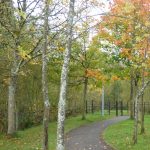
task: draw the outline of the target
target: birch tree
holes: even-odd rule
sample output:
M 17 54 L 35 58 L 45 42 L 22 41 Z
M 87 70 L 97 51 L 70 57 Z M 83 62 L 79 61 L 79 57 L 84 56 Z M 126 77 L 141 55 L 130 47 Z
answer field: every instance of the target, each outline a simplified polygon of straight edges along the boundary
M 42 89 L 43 93 L 44 109 L 43 124 L 43 150 L 48 150 L 48 132 L 49 116 L 49 112 L 50 106 L 48 93 L 48 89 L 47 74 L 47 56 L 46 52 L 47 54 L 48 40 L 48 19 L 49 5 L 49 1 L 47 0 L 45 0 L 45 5 L 44 12 L 45 10 L 44 17 L 44 46 L 42 54 L 42 87 L 43 85 Z
M 16 89 L 18 74 L 20 70 L 21 67 L 26 64 L 26 60 L 23 55 L 22 57 L 20 54 L 21 42 L 21 36 L 23 39 L 23 35 L 21 35 L 26 23 L 27 19 L 25 16 L 27 7 L 27 2 L 28 1 L 24 0 L 21 2 L 19 0 L 17 1 L 18 5 L 17 7 L 18 13 L 18 17 L 15 16 L 14 13 L 17 12 L 14 7 L 13 5 L 13 1 L 12 0 L 8 0 L 10 1 L 5 2 L 9 9 L 11 13 L 10 16 L 11 16 L 10 21 L 6 22 L 10 25 L 10 28 L 8 29 L 3 22 L 0 22 L 5 29 L 6 29 L 8 33 L 12 35 L 13 44 L 12 55 L 12 61 L 10 75 L 9 79 L 8 96 L 8 132 L 7 130 L 8 135 L 12 135 L 15 134 L 17 128 L 16 127 L 16 105 L 15 97 Z M 36 48 L 37 45 L 28 53 L 32 54 Z M 33 11 L 32 9 L 28 16 L 29 18 Z M 27 54 L 26 54 L 26 56 L 30 56 Z M 21 5 L 22 2 L 22 7 Z
M 69 4 L 69 8 L 67 24 L 67 33 L 66 44 L 66 48 L 64 54 L 64 60 L 61 73 L 61 78 L 60 91 L 58 107 L 58 117 L 57 134 L 57 150 L 64 150 L 64 127 L 65 115 L 66 97 L 67 79 L 68 75 L 69 65 L 70 57 L 72 42 L 72 30 L 73 26 L 74 10 L 74 6 L 75 0 L 70 0 Z
M 142 135 L 145 131 L 144 122 L 144 91 L 143 94 L 141 96 L 141 133 Z M 149 49 L 149 41 L 150 41 L 148 37 L 147 41 L 147 45 L 145 49 L 144 50 L 144 57 L 143 62 L 146 63 L 147 59 L 147 55 L 148 57 L 147 52 Z M 144 87 L 145 79 L 145 74 L 144 76 L 145 72 L 146 71 L 147 71 L 145 67 L 143 67 L 142 74 L 142 84 Z
M 39 1 L 35 1 L 31 2 L 27 5 L 27 1 L 25 0 L 22 1 L 18 0 L 16 5 L 14 6 L 13 4 L 14 0 L 10 0 L 8 1 L 4 1 L 3 3 L 7 6 L 10 13 L 10 16 L 5 19 L 2 15 L 2 19 L 0 21 L 1 25 L 5 30 L 11 37 L 9 45 L 11 54 L 11 62 L 12 62 L 10 66 L 9 85 L 8 92 L 8 132 L 7 130 L 8 135 L 13 135 L 16 131 L 17 128 L 16 123 L 17 118 L 16 112 L 17 109 L 16 102 L 15 98 L 17 81 L 19 73 L 21 69 L 24 65 L 36 57 L 34 56 L 41 50 L 37 50 L 40 43 L 41 43 L 41 39 L 39 39 L 36 36 L 36 42 L 31 41 L 29 42 L 28 40 L 28 45 L 32 46 L 31 47 L 27 47 L 24 49 L 22 45 L 24 45 L 26 41 L 25 39 L 31 37 L 29 35 L 33 34 L 34 30 L 33 32 L 28 32 L 28 30 L 30 30 L 29 24 L 25 24 L 32 18 L 32 15 L 31 15 L 39 3 Z M 35 40 L 35 38 L 32 36 L 32 40 Z M 33 8 L 30 8 L 30 7 L 32 3 Z M 7 11 L 7 8 L 6 10 L 3 11 Z M 28 7 L 28 12 L 27 10 Z
M 130 101 L 129 105 L 130 113 L 130 119 L 134 119 L 134 105 L 133 92 L 134 88 L 133 87 L 133 73 L 131 70 L 130 77 L 130 98 L 129 103 Z
M 17 73 L 18 69 L 17 62 L 18 57 L 17 56 L 17 49 L 18 41 L 16 38 L 15 43 L 16 43 L 14 47 L 13 56 L 12 66 L 10 74 L 9 86 L 8 91 L 8 132 L 6 132 L 10 135 L 13 135 L 14 134 L 16 129 L 15 124 L 15 97 L 16 87 Z M 14 26 L 13 8 L 13 4 L 12 0 L 10 0 L 7 2 L 10 12 L 10 17 L 11 15 L 13 19 L 11 19 L 11 22 Z
M 146 81 L 140 90 L 139 89 L 135 98 L 135 113 L 134 126 L 133 139 L 133 143 L 136 144 L 137 142 L 138 128 L 138 121 L 139 107 L 139 98 L 143 95 L 144 91 L 146 88 L 150 83 L 150 81 L 147 81 L 147 83 Z

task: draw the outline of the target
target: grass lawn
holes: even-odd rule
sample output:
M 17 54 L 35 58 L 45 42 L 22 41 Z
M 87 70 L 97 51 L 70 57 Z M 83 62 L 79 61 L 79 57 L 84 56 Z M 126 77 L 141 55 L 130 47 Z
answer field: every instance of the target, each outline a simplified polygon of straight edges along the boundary
M 138 135 L 138 144 L 134 145 L 133 145 L 132 141 L 133 129 L 133 121 L 131 120 L 124 121 L 122 122 L 111 126 L 106 129 L 103 136 L 106 142 L 110 144 L 110 145 L 118 150 L 150 150 L 150 116 L 145 116 L 145 127 L 146 131 L 144 135 Z
M 4 135 L 0 135 L 0 150 L 41 150 L 42 140 L 42 126 L 38 126 L 36 127 L 30 128 L 23 131 L 18 131 L 17 136 L 17 138 L 9 139 Z M 105 117 L 100 116 L 100 114 L 99 113 L 95 113 L 92 115 L 93 114 L 88 114 L 86 120 L 81 120 L 81 116 L 68 118 L 65 123 L 65 130 L 66 132 L 70 131 L 70 130 L 80 126 L 83 125 L 97 121 L 107 119 L 113 116 L 114 115 L 108 116 L 110 115 L 105 115 Z M 55 150 L 56 144 L 56 122 L 53 122 L 49 124 L 49 145 L 51 150 Z

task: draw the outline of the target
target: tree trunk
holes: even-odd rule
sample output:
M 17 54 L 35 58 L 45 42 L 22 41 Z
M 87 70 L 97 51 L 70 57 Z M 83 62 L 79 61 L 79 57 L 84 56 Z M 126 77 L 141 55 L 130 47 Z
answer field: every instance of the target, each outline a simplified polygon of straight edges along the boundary
M 134 124 L 134 130 L 133 139 L 133 143 L 136 144 L 137 142 L 138 126 L 138 113 L 139 109 L 138 108 L 139 99 L 136 95 L 135 104 L 135 117 L 134 121 L 135 119 Z
M 15 110 L 17 110 L 17 106 L 15 100 L 15 96 L 16 88 L 18 73 L 20 68 L 20 64 L 18 60 L 19 59 L 18 55 L 18 51 L 17 51 L 19 43 L 19 38 L 18 36 L 15 40 L 15 44 L 14 48 L 15 47 L 13 51 L 13 61 L 12 65 L 10 78 L 8 92 L 8 127 L 7 134 L 11 136 L 15 133 L 18 127 L 17 122 L 18 122 L 17 118 L 18 120 L 18 112 Z M 16 25 L 16 20 L 14 18 L 14 14 L 13 1 L 11 0 L 9 0 L 5 3 L 7 4 L 9 9 L 10 9 L 10 20 L 11 24 L 15 29 Z M 24 8 L 26 4 L 26 0 L 23 0 Z M 25 7 L 23 11 L 25 12 Z
M 133 76 L 131 72 L 130 83 L 130 101 L 129 105 L 130 111 L 130 119 L 134 119 L 134 105 L 133 92 Z
M 10 72 L 9 82 L 8 91 L 8 119 L 7 117 L 8 121 L 8 125 L 7 134 L 11 136 L 13 136 L 13 133 L 14 135 L 16 130 L 15 113 L 15 99 L 16 83 L 17 75 L 15 71 L 16 67 L 16 51 L 14 51 L 13 55 L 12 66 Z M 2 10 L 0 11 L 4 11 L 4 14 L 6 10 L 6 13 L 8 18 L 7 18 L 12 26 L 14 25 L 14 21 L 13 17 L 14 15 L 13 8 L 13 4 L 12 0 L 2 0 L 1 3 L 3 3 L 6 9 L 3 10 L 3 7 L 1 8 Z
M 144 124 L 144 91 L 141 97 L 141 133 L 142 135 L 145 131 Z M 144 50 L 144 60 L 146 60 L 147 51 L 149 48 L 149 40 L 147 40 L 147 49 Z M 144 74 L 145 70 L 145 66 L 143 69 L 142 80 L 142 84 L 144 87 L 145 79 Z
M 144 94 L 142 94 L 141 99 L 141 133 L 142 135 L 145 131 L 144 124 L 144 101 L 143 97 L 144 99 Z
M 74 4 L 75 0 L 70 0 L 68 18 L 67 36 L 66 43 L 66 47 L 64 55 L 64 60 L 62 68 L 61 76 L 60 93 L 59 101 L 58 106 L 58 116 L 57 133 L 57 150 L 64 150 L 64 128 L 65 114 L 66 98 L 66 94 L 67 82 L 69 66 L 70 57 L 72 42 L 72 31 L 73 25 L 74 9 Z
M 9 83 L 8 94 L 8 129 L 7 134 L 11 136 L 13 136 L 15 134 L 16 130 L 16 124 L 15 111 L 16 107 L 15 102 L 15 98 L 16 86 L 17 74 L 13 71 L 16 69 L 12 68 L 11 71 L 10 79 Z M 14 62 L 14 66 L 15 68 L 15 64 Z
M 83 100 L 82 113 L 82 120 L 85 120 L 86 118 L 86 101 L 87 91 L 88 79 L 86 76 L 84 79 L 84 83 L 83 96 Z
M 137 142 L 138 128 L 139 113 L 139 95 L 138 97 L 139 93 L 140 93 L 140 97 L 141 95 L 140 91 L 138 89 L 138 80 L 136 77 L 135 80 L 134 95 L 135 99 L 134 104 L 134 130 L 133 139 L 133 143 L 136 144 Z
M 135 80 L 135 85 L 134 89 L 135 87 L 134 93 L 135 97 L 134 95 L 135 99 L 134 104 L 134 130 L 133 139 L 133 143 L 136 144 L 137 142 L 138 128 L 139 113 L 139 98 L 138 93 L 139 95 L 138 88 L 138 82 L 139 81 Z
M 140 119 L 141 125 L 141 133 L 142 135 L 145 131 L 144 124 L 144 91 L 141 96 L 140 110 L 140 114 L 141 120 Z M 142 81 L 142 85 L 143 87 L 145 82 L 144 73 L 145 69 L 143 67 Z M 146 55 L 146 54 L 145 53 L 145 55 Z
M 49 116 L 49 112 L 50 106 L 48 93 L 48 89 L 47 74 L 47 57 L 46 57 L 48 42 L 47 38 L 48 36 L 48 13 L 49 7 L 48 0 L 45 0 L 45 9 L 44 26 L 44 46 L 42 54 L 42 88 L 43 94 L 44 108 L 43 125 L 43 150 L 48 150 L 48 132 Z
M 135 100 L 135 113 L 134 126 L 133 141 L 134 144 L 138 143 L 137 142 L 138 128 L 138 118 L 139 104 L 139 98 L 143 95 L 144 91 L 146 88 L 150 83 L 150 81 L 147 81 L 143 86 L 142 84 L 142 88 L 137 92 Z

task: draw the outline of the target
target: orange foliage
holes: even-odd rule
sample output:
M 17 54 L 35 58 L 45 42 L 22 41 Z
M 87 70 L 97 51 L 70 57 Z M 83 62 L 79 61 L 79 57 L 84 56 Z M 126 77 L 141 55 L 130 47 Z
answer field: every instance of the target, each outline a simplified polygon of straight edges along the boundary
M 144 77 L 148 77 L 149 75 L 149 73 L 145 71 L 144 73 Z
M 111 77 L 112 82 L 113 81 L 121 80 L 120 79 L 118 76 L 114 75 Z
M 99 70 L 95 69 L 87 69 L 86 71 L 86 75 L 87 77 L 91 77 L 97 79 L 97 80 L 106 81 L 107 80 L 106 76 L 102 74 Z
M 114 44 L 120 48 L 121 52 L 121 56 L 125 57 L 133 62 L 137 63 L 137 59 L 141 63 L 145 58 L 144 54 L 146 50 L 149 57 L 150 46 L 148 41 L 150 36 L 149 30 L 150 26 L 149 13 L 150 15 L 150 0 L 113 0 L 113 1 L 110 5 L 110 15 L 107 15 L 102 17 L 103 21 L 100 26 L 99 31 L 100 37 L 103 37 L 101 38 L 109 41 L 109 42 Z

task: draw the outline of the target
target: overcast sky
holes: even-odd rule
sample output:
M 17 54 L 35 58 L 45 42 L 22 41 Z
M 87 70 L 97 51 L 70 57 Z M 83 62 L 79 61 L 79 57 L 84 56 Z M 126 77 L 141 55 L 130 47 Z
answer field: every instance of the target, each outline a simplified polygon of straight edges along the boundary
M 93 16 L 93 18 L 95 21 L 91 21 L 90 24 L 90 26 L 92 26 L 97 23 L 96 22 L 96 20 L 100 21 L 100 17 L 102 17 L 98 14 L 104 13 L 109 11 L 109 4 L 110 0 L 100 0 L 97 2 L 103 3 L 105 4 L 100 7 L 95 7 L 97 6 L 89 7 L 88 10 L 88 16 Z M 36 9 L 35 7 L 34 12 L 32 12 L 32 15 L 38 16 L 39 14 L 40 16 L 43 9 L 42 6 L 43 8 L 43 0 L 31 0 L 27 0 L 27 6 L 30 5 L 30 8 L 29 6 L 28 11 L 32 10 L 35 6 L 36 5 Z M 66 19 L 67 15 L 67 13 L 62 14 L 64 13 L 61 14 L 57 16 L 50 17 L 49 19 L 52 20 L 52 24 L 56 24 L 53 22 L 57 22 L 55 23 L 57 24 L 62 21 Z M 82 8 L 79 7 L 83 7 L 84 4 L 85 6 L 85 1 L 82 5 L 83 0 L 76 0 L 75 3 L 76 9 L 75 7 L 76 11 Z M 60 9 L 61 9 L 62 5 L 60 3 L 64 0 L 54 0 L 53 2 L 56 4 L 58 4 L 56 8 L 55 6 L 56 11 L 53 12 L 55 12 Z M 93 29 L 91 29 L 90 32 L 90 41 L 95 34 L 95 30 Z M 68 5 L 64 6 L 66 7 L 63 6 L 64 12 L 68 10 Z M 14 2 L 15 7 L 19 7 L 17 5 L 17 0 L 13 0 Z M 82 18 L 84 21 L 85 16 L 84 12 L 82 16 L 84 18 Z M 38 5 L 37 6 L 36 4 L 37 2 L 38 1 L 39 1 Z M 79 21 L 78 26 L 80 23 Z M 51 24 L 51 21 L 50 22 Z

